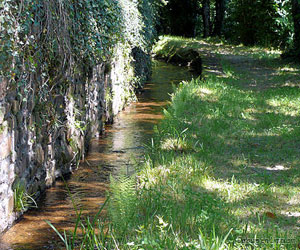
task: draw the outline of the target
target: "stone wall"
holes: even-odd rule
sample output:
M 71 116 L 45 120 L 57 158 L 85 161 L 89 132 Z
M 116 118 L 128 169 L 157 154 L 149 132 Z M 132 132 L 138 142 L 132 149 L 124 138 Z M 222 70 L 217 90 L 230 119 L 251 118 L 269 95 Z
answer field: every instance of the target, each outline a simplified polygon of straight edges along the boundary
M 100 64 L 93 68 L 88 75 L 78 73 L 77 76 L 65 83 L 51 86 L 51 95 L 46 103 L 41 102 L 43 97 L 40 93 L 39 74 L 34 74 L 26 84 L 26 87 L 18 87 L 7 86 L 7 82 L 4 78 L 0 78 L 0 232 L 4 231 L 26 210 L 26 206 L 22 208 L 19 201 L 27 202 L 26 193 L 37 199 L 42 192 L 53 184 L 58 177 L 70 173 L 78 166 L 79 160 L 83 158 L 87 150 L 90 139 L 99 136 L 104 128 L 104 121 L 112 122 L 114 116 L 129 102 L 134 100 L 135 79 L 140 78 L 136 74 L 137 59 L 133 58 L 131 49 L 118 46 L 111 61 Z

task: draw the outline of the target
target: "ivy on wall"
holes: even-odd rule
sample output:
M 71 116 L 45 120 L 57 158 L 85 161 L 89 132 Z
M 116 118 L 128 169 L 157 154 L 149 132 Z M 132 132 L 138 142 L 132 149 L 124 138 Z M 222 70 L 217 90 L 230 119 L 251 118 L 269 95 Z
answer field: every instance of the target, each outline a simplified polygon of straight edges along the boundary
M 141 76 L 147 73 L 147 66 L 136 70 L 137 66 L 150 61 L 149 54 L 155 33 L 154 29 L 155 1 L 161 0 L 0 0 L 0 97 L 1 119 L 8 123 L 13 135 L 13 160 L 16 179 L 8 181 L 18 198 L 15 202 L 26 199 L 23 194 L 31 194 L 52 184 L 56 177 L 67 172 L 78 163 L 91 136 L 102 131 L 102 116 L 114 114 L 134 95 L 133 90 L 140 86 L 140 81 L 145 79 Z M 20 189 L 16 183 L 20 180 L 25 185 Z M 6 197 L 0 195 L 0 202 L 6 202 Z M 118 91 L 123 94 L 117 96 Z M 1 225 L 3 219 L 0 215 Z M 112 102 L 117 103 L 112 107 Z
M 126 44 L 132 47 L 138 47 L 147 53 L 153 40 L 154 30 L 153 18 L 154 12 L 151 0 L 53 0 L 1 0 L 0 6 L 0 76 L 6 77 L 10 82 L 10 86 L 25 86 L 32 78 L 34 72 L 39 80 L 40 89 L 51 91 L 53 85 L 72 80 L 73 75 L 79 72 L 88 74 L 93 66 L 106 61 L 112 56 L 114 47 L 117 43 Z M 41 99 L 46 94 L 41 93 Z

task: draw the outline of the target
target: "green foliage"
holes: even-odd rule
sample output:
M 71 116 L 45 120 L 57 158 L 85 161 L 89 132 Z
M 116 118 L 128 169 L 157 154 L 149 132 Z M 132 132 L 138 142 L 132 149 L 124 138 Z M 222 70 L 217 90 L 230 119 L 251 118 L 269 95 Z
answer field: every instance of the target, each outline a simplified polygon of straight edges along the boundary
M 209 1 L 210 17 L 208 21 L 211 23 L 208 33 L 211 35 L 216 35 L 216 26 L 221 25 L 221 32 L 226 38 L 232 42 L 248 45 L 274 46 L 284 49 L 291 46 L 295 34 L 293 24 L 292 5 L 291 0 L 259 0 L 255 1 L 249 0 L 226 0 L 221 4 L 222 8 L 218 10 L 216 1 Z M 200 15 L 203 10 L 203 1 L 186 1 L 170 0 L 163 6 L 159 7 L 161 24 L 158 26 L 160 33 L 165 34 L 177 35 L 194 37 L 195 35 L 202 36 L 203 30 L 203 17 Z M 224 10 L 225 18 L 223 30 L 221 24 L 215 22 L 220 19 Z
M 291 12 L 291 4 L 289 0 L 281 1 L 277 0 L 255 1 L 245 0 L 241 1 L 233 0 L 228 2 L 227 15 L 225 22 L 225 34 L 226 38 L 234 42 L 242 43 L 246 45 L 252 45 L 273 46 L 285 48 L 291 45 L 293 34 L 293 26 Z
M 14 185 L 13 189 L 14 193 L 14 210 L 17 212 L 23 212 L 27 210 L 28 208 L 33 207 L 37 207 L 37 205 L 35 201 L 32 196 L 34 196 L 28 194 L 24 185 L 24 184 L 19 181 L 17 181 Z
M 71 80 L 80 73 L 84 76 L 89 76 L 92 66 L 107 61 L 113 56 L 115 44 L 120 43 L 131 48 L 139 47 L 147 53 L 153 40 L 154 30 L 153 24 L 154 8 L 146 9 L 151 1 L 143 0 L 139 1 L 123 0 L 91 0 L 41 1 L 25 0 L 21 2 L 14 0 L 3 0 L 0 4 L 0 74 L 10 80 L 10 86 L 22 87 L 19 92 L 26 99 L 26 92 L 30 91 L 29 81 L 33 78 L 39 78 L 39 83 L 36 87 L 39 92 L 40 100 L 45 100 L 53 86 L 70 84 Z
M 292 11 L 291 1 L 289 0 L 283 0 L 285 1 L 279 0 L 275 0 L 275 6 L 277 14 L 276 20 L 277 26 L 278 27 L 275 31 L 278 36 L 281 40 L 277 42 L 281 48 L 284 48 L 291 47 L 293 42 L 294 32 L 293 22 L 291 13 Z
M 114 228 L 121 236 L 126 232 L 132 221 L 135 221 L 134 218 L 136 215 L 137 192 L 135 188 L 136 184 L 135 178 L 131 177 L 122 176 L 117 179 L 110 177 L 110 187 L 111 195 L 110 199 L 109 210 L 108 210 L 114 226 Z
M 37 120 L 31 128 L 39 138 L 43 137 L 45 141 L 49 139 L 49 133 L 63 127 L 75 132 L 70 136 L 78 137 L 85 134 L 90 125 L 88 119 L 83 113 L 88 100 L 81 99 L 84 103 L 62 97 L 69 96 L 73 90 L 84 97 L 90 89 L 90 80 L 93 75 L 93 70 L 96 65 L 109 65 L 118 58 L 121 53 L 124 58 L 124 71 L 119 73 L 124 75 L 124 81 L 119 83 L 129 92 L 128 96 L 132 97 L 134 88 L 141 85 L 143 79 L 143 73 L 134 75 L 134 65 L 129 62 L 135 62 L 131 51 L 136 48 L 143 52 L 138 55 L 149 61 L 148 55 L 154 39 L 154 7 L 148 8 L 153 0 L 47 0 L 43 1 L 27 0 L 0 0 L 0 79 L 7 78 L 10 97 L 16 95 L 16 100 L 23 113 L 29 106 L 29 117 L 32 111 Z M 69 141 L 72 148 L 78 150 L 75 138 Z M 70 112 L 68 121 L 63 112 Z M 76 161 L 81 155 L 77 154 L 72 161 Z M 108 95 L 113 95 L 108 90 Z M 79 88 L 85 84 L 84 88 Z M 81 85 L 78 89 L 76 85 Z M 27 117 L 24 122 L 28 122 Z
M 229 35 L 235 35 L 235 39 L 246 45 L 250 45 L 259 44 L 268 45 L 274 39 L 275 33 L 275 29 L 278 29 L 276 22 L 276 11 L 275 6 L 273 0 L 261 1 L 251 1 L 249 0 L 237 1 L 234 0 L 230 2 L 229 8 L 230 14 L 229 12 L 230 28 L 227 28 L 234 32 Z

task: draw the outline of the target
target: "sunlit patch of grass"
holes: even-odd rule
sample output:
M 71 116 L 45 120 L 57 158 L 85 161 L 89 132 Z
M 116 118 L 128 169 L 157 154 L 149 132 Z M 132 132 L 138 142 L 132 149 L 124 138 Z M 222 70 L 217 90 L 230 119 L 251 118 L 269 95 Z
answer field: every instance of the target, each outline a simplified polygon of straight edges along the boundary
M 207 95 L 209 95 L 213 94 L 213 91 L 210 89 L 204 87 L 200 87 L 199 90 L 200 96 L 203 97 Z
M 212 191 L 216 191 L 228 202 L 237 202 L 242 200 L 246 198 L 251 194 L 252 195 L 255 193 L 259 192 L 259 185 L 255 183 L 254 184 L 250 183 L 242 183 L 237 181 L 233 176 L 231 180 L 229 181 L 223 181 L 215 179 L 208 178 L 204 181 L 203 182 L 203 186 L 207 189 Z
M 171 138 L 167 138 L 162 142 L 161 149 L 166 150 L 171 150 L 183 152 L 184 151 L 189 150 L 190 147 L 184 139 L 185 138 L 175 138 L 177 139 Z
M 288 65 L 280 65 L 277 69 L 276 67 L 276 71 L 275 75 L 280 76 L 287 76 L 291 78 L 292 77 L 293 77 L 297 76 L 300 72 L 300 71 L 299 67 L 294 66 L 296 65 L 292 65 L 286 64 Z
M 250 48 L 244 47 L 244 52 L 243 54 L 251 57 L 257 59 L 275 59 L 279 58 L 282 52 L 281 50 L 271 49 L 264 48 L 258 47 Z
M 168 57 L 173 53 L 174 49 L 185 48 L 198 48 L 198 43 L 196 39 L 191 38 L 187 38 L 170 36 L 162 36 L 153 48 L 153 53 L 157 55 L 159 55 L 158 54 L 163 56 Z
M 272 108 L 276 108 L 277 112 L 279 112 L 285 115 L 294 116 L 294 117 L 298 115 L 299 115 L 300 109 L 299 111 L 300 103 L 300 88 L 294 87 L 295 88 L 291 88 L 285 87 L 287 88 L 282 88 L 280 92 L 278 90 L 274 91 L 273 92 L 272 96 L 268 99 L 266 101 Z

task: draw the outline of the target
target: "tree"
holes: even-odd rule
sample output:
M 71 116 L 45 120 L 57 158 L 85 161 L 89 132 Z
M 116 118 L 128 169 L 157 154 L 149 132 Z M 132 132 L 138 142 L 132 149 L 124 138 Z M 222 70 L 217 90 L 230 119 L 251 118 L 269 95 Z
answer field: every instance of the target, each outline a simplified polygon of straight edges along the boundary
M 220 37 L 222 32 L 224 19 L 225 13 L 225 0 L 216 0 L 215 7 L 216 14 L 214 24 L 213 36 L 218 36 Z
M 203 21 L 203 25 L 204 35 L 203 33 L 204 38 L 209 37 L 211 32 L 210 31 L 211 24 L 210 21 L 210 0 L 203 0 L 202 3 L 202 13 Z
M 294 25 L 294 35 L 293 46 L 296 53 L 297 51 L 299 55 L 300 49 L 300 0 L 292 0 L 292 13 Z
M 277 7 L 278 5 L 275 0 L 255 0 L 257 1 L 249 0 L 231 0 L 228 5 L 228 11 L 226 23 L 226 32 L 227 30 L 226 38 L 238 42 L 240 42 L 246 45 L 258 45 L 269 46 L 272 44 L 277 45 L 279 36 L 278 31 L 280 28 L 277 21 L 278 15 Z

